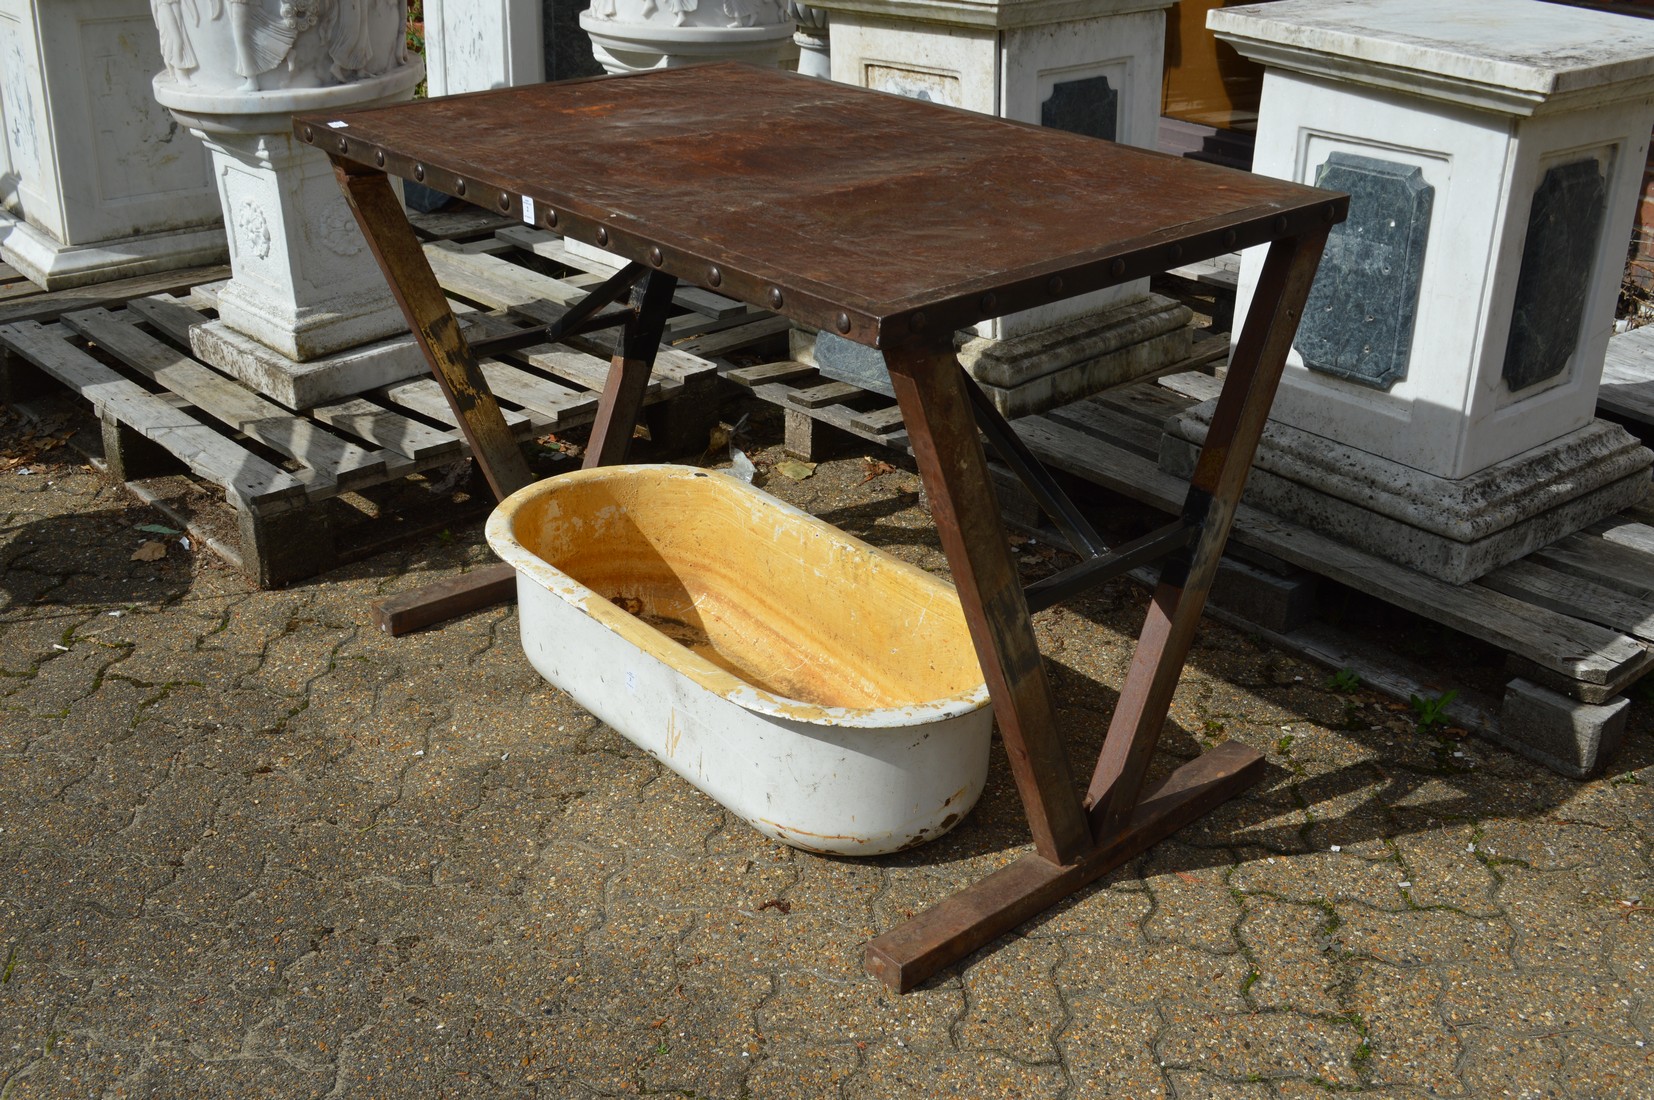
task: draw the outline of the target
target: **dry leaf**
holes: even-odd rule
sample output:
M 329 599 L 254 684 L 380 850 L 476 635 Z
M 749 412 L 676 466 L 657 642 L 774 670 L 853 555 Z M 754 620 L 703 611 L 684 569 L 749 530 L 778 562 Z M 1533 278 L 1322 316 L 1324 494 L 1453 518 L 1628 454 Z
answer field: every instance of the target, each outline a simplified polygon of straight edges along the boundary
M 863 456 L 865 474 L 860 484 L 865 484 L 885 474 L 895 472 L 895 467 L 889 463 L 882 460 L 875 459 L 870 456 Z
M 143 543 L 131 556 L 131 560 L 138 561 L 155 561 L 166 557 L 167 549 L 165 543 L 151 540 Z
M 773 471 L 791 479 L 800 481 L 812 477 L 816 468 L 816 463 L 803 462 L 795 459 L 786 459 L 775 464 Z

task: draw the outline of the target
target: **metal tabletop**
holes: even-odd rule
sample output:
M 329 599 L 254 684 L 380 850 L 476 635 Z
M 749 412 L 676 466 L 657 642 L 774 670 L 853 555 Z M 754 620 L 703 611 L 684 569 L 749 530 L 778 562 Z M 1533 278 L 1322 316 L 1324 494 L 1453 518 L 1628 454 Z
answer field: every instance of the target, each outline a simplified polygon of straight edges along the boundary
M 1095 139 L 781 72 L 731 63 L 507 89 L 297 120 L 298 135 L 328 152 L 525 219 L 672 274 L 875 347 L 1050 302 L 1206 257 L 1330 224 L 1342 217 L 1344 196 Z

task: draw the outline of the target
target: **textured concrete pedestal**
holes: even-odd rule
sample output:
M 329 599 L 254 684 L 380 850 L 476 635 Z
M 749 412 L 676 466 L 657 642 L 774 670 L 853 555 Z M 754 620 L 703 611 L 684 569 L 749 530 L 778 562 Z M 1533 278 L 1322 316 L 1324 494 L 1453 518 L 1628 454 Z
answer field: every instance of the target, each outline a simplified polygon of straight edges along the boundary
M 1167 0 L 908 0 L 828 0 L 816 5 L 831 12 L 831 71 L 834 80 L 1152 149 L 1157 141 Z M 988 321 L 959 336 L 964 363 L 1007 415 L 1025 415 L 1083 397 L 1106 385 L 1129 380 L 1186 357 L 1192 345 L 1190 310 L 1148 293 L 1148 280 L 1139 281 Z
M 176 268 L 223 262 L 227 250 L 205 152 L 154 100 L 148 83 L 163 61 L 151 24 L 151 5 L 145 0 L 0 0 L 0 257 L 35 282 L 53 290 Z
M 1459 583 L 1624 507 L 1645 490 L 1651 454 L 1592 422 L 1616 294 L 1654 118 L 1654 22 L 1529 0 L 1282 1 L 1211 11 L 1208 24 L 1239 52 L 1267 66 L 1254 165 L 1260 173 L 1350 192 L 1351 214 L 1331 235 L 1270 417 L 1295 432 L 1271 432 L 1259 454 L 1258 503 L 1392 560 Z M 1263 259 L 1249 253 L 1243 262 L 1237 313 L 1247 308 Z M 1177 440 L 1199 436 L 1199 413 L 1171 429 Z

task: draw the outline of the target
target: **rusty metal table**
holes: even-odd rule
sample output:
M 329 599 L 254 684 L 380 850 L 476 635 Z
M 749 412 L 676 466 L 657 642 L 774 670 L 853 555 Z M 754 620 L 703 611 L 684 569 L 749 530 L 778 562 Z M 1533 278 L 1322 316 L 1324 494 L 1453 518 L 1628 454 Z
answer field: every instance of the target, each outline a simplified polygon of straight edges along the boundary
M 294 121 L 298 137 L 329 154 L 358 221 L 496 493 L 503 497 L 531 477 L 385 177 L 390 173 L 612 250 L 631 263 L 562 321 L 560 331 L 617 320 L 594 316 L 629 293 L 586 459 L 589 466 L 623 459 L 676 281 L 698 284 L 882 351 L 969 625 L 1030 829 L 1035 850 L 868 944 L 868 970 L 902 991 L 1089 883 L 1258 780 L 1262 756 L 1232 741 L 1215 747 L 1147 790 L 1144 778 L 1215 571 L 1328 230 L 1346 215 L 1348 197 L 1059 132 L 796 76 L 729 64 L 501 90 Z M 1269 252 L 1180 518 L 1131 545 L 1107 549 L 981 396 L 954 356 L 953 332 L 975 322 L 1138 278 L 1183 263 L 1268 242 Z M 1102 750 L 1083 794 L 1075 782 L 1028 610 L 1158 556 L 1165 563 Z M 991 491 L 979 428 L 1032 485 L 1084 557 L 1068 574 L 1023 591 Z

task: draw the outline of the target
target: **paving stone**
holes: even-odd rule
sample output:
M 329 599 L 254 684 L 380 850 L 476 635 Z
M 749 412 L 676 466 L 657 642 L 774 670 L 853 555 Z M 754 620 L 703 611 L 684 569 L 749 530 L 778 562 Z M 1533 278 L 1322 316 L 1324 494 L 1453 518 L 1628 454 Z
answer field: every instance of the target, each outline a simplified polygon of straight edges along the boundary
M 1054 974 L 1057 986 L 1067 997 L 1096 993 L 1117 1004 L 1145 1006 L 1174 1001 L 1223 1013 L 1244 1012 L 1248 1006 L 1243 994 L 1251 973 L 1251 963 L 1241 951 L 1222 954 L 1175 941 L 1151 944 L 1126 943 L 1099 937 L 1077 936 L 1065 941 L 1065 958 Z
M 1160 1011 L 1166 1026 L 1155 1047 L 1167 1067 L 1200 1068 L 1227 1078 L 1292 1078 L 1321 1081 L 1336 1086 L 1353 1086 L 1359 1083 L 1355 1056 L 1363 1040 L 1353 1026 L 1289 1012 L 1261 1012 L 1252 1014 L 1218 1015 L 1170 1004 Z
M 1353 903 L 1337 906 L 1339 924 L 1333 932 L 1334 942 L 1351 955 L 1401 966 L 1436 966 L 1444 963 L 1463 962 L 1489 966 L 1510 964 L 1514 931 L 1501 920 L 1474 917 L 1447 910 L 1378 911 Z
M 1432 1096 L 1455 1097 L 1465 1095 L 1456 1071 L 1463 1052 L 1456 1029 L 1445 1023 L 1440 1007 L 1444 980 L 1438 971 L 1398 968 L 1379 963 L 1357 962 L 1350 965 L 1350 977 L 1344 1005 L 1365 1027 L 1366 1052 L 1362 1074 L 1368 1082 L 1404 1087 L 1413 1086 Z
M 1278 902 L 1265 898 L 1249 898 L 1244 906 L 1245 915 L 1239 926 L 1239 938 L 1253 966 L 1246 979 L 1245 992 L 1253 1004 L 1262 1009 L 1288 1009 L 1307 1014 L 1336 1015 L 1340 1010 L 1335 990 L 1340 980 L 1331 932 L 1336 922 L 1333 908 Z
M 1260 1082 L 1244 1082 L 1226 1081 L 1203 1072 L 1186 1070 L 1167 1070 L 1166 1075 L 1174 1100 L 1271 1100 L 1273 1094 L 1267 1085 Z
M 1123 1006 L 1104 994 L 1085 993 L 1068 996 L 1069 1014 L 1058 1043 L 1076 1095 L 1115 1095 L 1152 1098 L 1169 1097 L 1170 1086 L 1155 1046 L 1165 1028 L 1159 1013 L 1146 1006 Z
M 1617 898 L 1590 891 L 1571 871 L 1534 872 L 1512 864 L 1500 868 L 1503 879 L 1497 894 L 1515 934 L 1512 947 L 1514 957 L 1526 966 L 1577 968 L 1589 972 L 1601 964 L 1609 924 L 1619 916 Z M 1636 887 L 1614 893 L 1638 897 Z
M 1570 1096 L 1561 1053 L 1565 1044 L 1556 1037 L 1517 1038 L 1494 1030 L 1475 1028 L 1460 1032 L 1466 1051 L 1459 1068 L 1467 1096 L 1507 1098 L 1511 1100 L 1548 1100 Z

